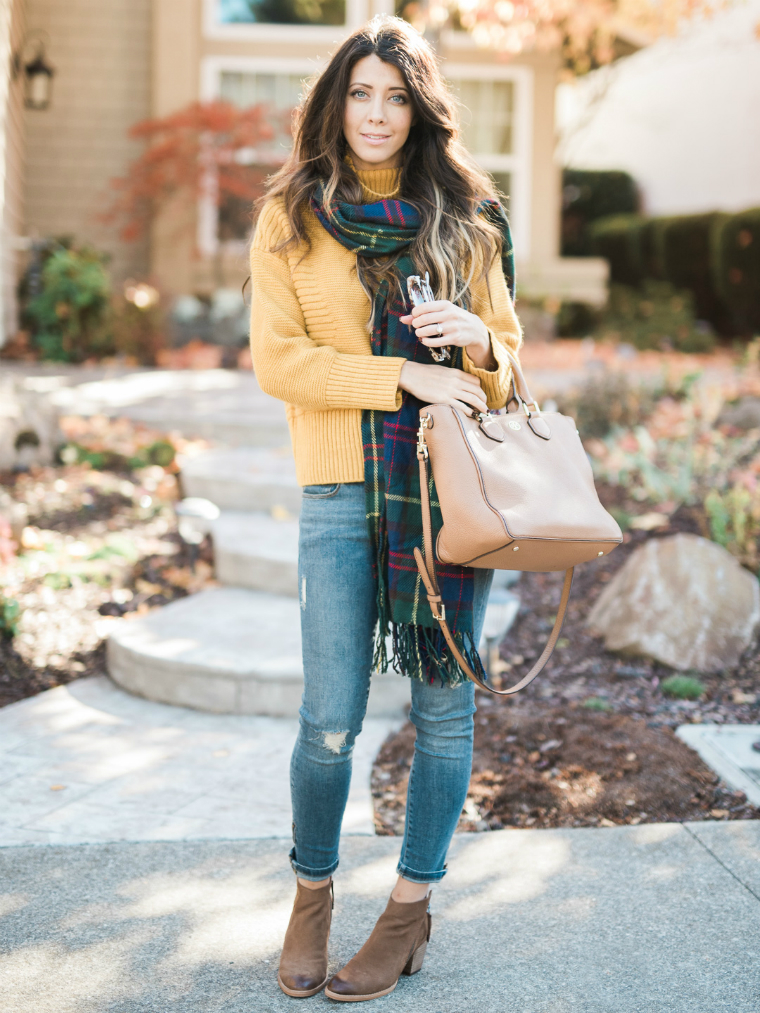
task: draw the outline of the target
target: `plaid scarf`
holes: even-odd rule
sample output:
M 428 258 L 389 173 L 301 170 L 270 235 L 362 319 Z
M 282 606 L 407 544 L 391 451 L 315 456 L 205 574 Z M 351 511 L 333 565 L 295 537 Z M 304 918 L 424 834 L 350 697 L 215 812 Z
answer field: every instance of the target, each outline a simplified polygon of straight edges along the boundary
M 378 625 L 375 636 L 374 669 L 386 670 L 389 664 L 406 676 L 456 685 L 468 680 L 455 660 L 446 649 L 446 643 L 427 602 L 413 554 L 414 546 L 421 546 L 423 536 L 416 436 L 422 402 L 404 391 L 398 411 L 364 410 L 362 421 L 367 523 L 373 548 L 373 567 L 377 583 Z M 393 198 L 366 205 L 351 205 L 334 201 L 326 208 L 321 187 L 311 201 L 311 207 L 326 230 L 345 247 L 365 257 L 401 254 L 394 266 L 405 290 L 405 277 L 425 271 L 423 265 L 416 267 L 407 251 L 420 226 L 420 217 L 413 205 Z M 417 339 L 414 330 L 399 320 L 410 311 L 396 287 L 383 280 L 373 298 L 372 354 L 402 357 L 412 361 L 433 364 L 429 349 Z M 441 593 L 450 627 L 458 646 L 476 672 L 484 675 L 473 633 L 473 569 L 439 563 L 437 569 Z M 505 213 L 497 201 L 483 201 L 480 211 L 503 231 L 502 266 L 511 293 L 514 297 L 514 264 L 511 237 Z M 443 524 L 432 479 L 430 495 L 434 535 Z M 452 347 L 451 367 L 462 368 L 462 348 Z M 392 656 L 388 658 L 387 638 L 392 638 Z

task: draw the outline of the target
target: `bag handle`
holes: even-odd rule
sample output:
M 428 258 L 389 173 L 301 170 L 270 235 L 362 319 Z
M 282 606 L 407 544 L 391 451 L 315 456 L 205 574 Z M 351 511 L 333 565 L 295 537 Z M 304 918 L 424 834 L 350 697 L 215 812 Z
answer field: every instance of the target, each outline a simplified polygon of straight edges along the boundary
M 419 461 L 424 557 L 418 546 L 414 548 L 414 556 L 427 593 L 427 597 L 433 616 L 437 620 L 449 648 L 467 677 L 480 688 L 493 694 L 507 696 L 515 694 L 528 685 L 539 675 L 551 657 L 562 629 L 571 590 L 574 571 L 572 567 L 565 571 L 565 578 L 555 623 L 543 652 L 531 669 L 518 683 L 505 690 L 494 689 L 478 677 L 469 665 L 456 644 L 446 621 L 445 610 L 439 588 L 435 565 L 432 532 L 432 522 L 429 491 L 428 449 L 424 439 L 424 429 L 421 425 L 418 436 L 417 456 Z

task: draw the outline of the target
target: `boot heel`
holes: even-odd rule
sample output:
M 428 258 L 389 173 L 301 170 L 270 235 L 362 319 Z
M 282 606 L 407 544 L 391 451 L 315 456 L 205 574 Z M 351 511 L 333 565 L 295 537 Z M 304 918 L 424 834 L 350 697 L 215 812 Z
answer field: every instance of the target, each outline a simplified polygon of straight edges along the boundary
M 427 947 L 427 941 L 425 941 L 413 952 L 402 972 L 403 975 L 411 976 L 421 970 Z

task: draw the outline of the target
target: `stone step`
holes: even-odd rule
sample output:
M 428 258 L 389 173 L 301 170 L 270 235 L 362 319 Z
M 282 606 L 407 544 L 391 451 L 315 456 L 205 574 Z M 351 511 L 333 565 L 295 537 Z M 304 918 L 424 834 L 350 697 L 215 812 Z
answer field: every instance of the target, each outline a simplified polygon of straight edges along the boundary
M 112 679 L 126 690 L 151 700 L 218 713 L 252 714 L 291 717 L 297 715 L 303 687 L 299 604 L 296 599 L 232 587 L 205 591 L 174 602 L 143 617 L 115 622 L 107 644 L 107 666 Z M 394 673 L 373 676 L 368 708 L 368 716 L 398 716 L 409 701 L 409 680 Z
M 217 578 L 223 584 L 267 592 L 276 595 L 297 596 L 298 536 L 298 523 L 296 519 L 278 520 L 265 513 L 234 511 L 223 511 L 217 520 L 212 522 L 211 529 L 214 548 L 215 570 Z
M 286 511 L 297 517 L 300 510 L 301 490 L 296 480 L 295 464 L 290 447 L 274 448 L 244 447 L 211 451 L 192 457 L 180 457 L 179 462 L 184 495 L 208 499 L 223 510 L 244 511 Z

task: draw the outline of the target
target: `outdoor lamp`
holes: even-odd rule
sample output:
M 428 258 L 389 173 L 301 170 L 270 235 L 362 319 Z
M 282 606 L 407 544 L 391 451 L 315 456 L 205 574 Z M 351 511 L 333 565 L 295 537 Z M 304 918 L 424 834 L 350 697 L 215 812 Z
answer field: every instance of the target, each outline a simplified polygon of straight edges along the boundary
M 175 505 L 175 513 L 178 519 L 178 531 L 181 539 L 189 548 L 192 568 L 194 569 L 199 547 L 211 530 L 212 522 L 218 518 L 220 514 L 219 508 L 209 500 L 198 497 L 187 497 Z
M 24 104 L 26 108 L 39 111 L 47 109 L 50 105 L 52 90 L 52 81 L 55 71 L 45 58 L 44 42 L 38 38 L 35 55 L 28 62 L 23 63 L 23 53 L 27 45 L 26 40 L 13 57 L 13 76 L 15 80 L 23 68 L 24 74 Z

